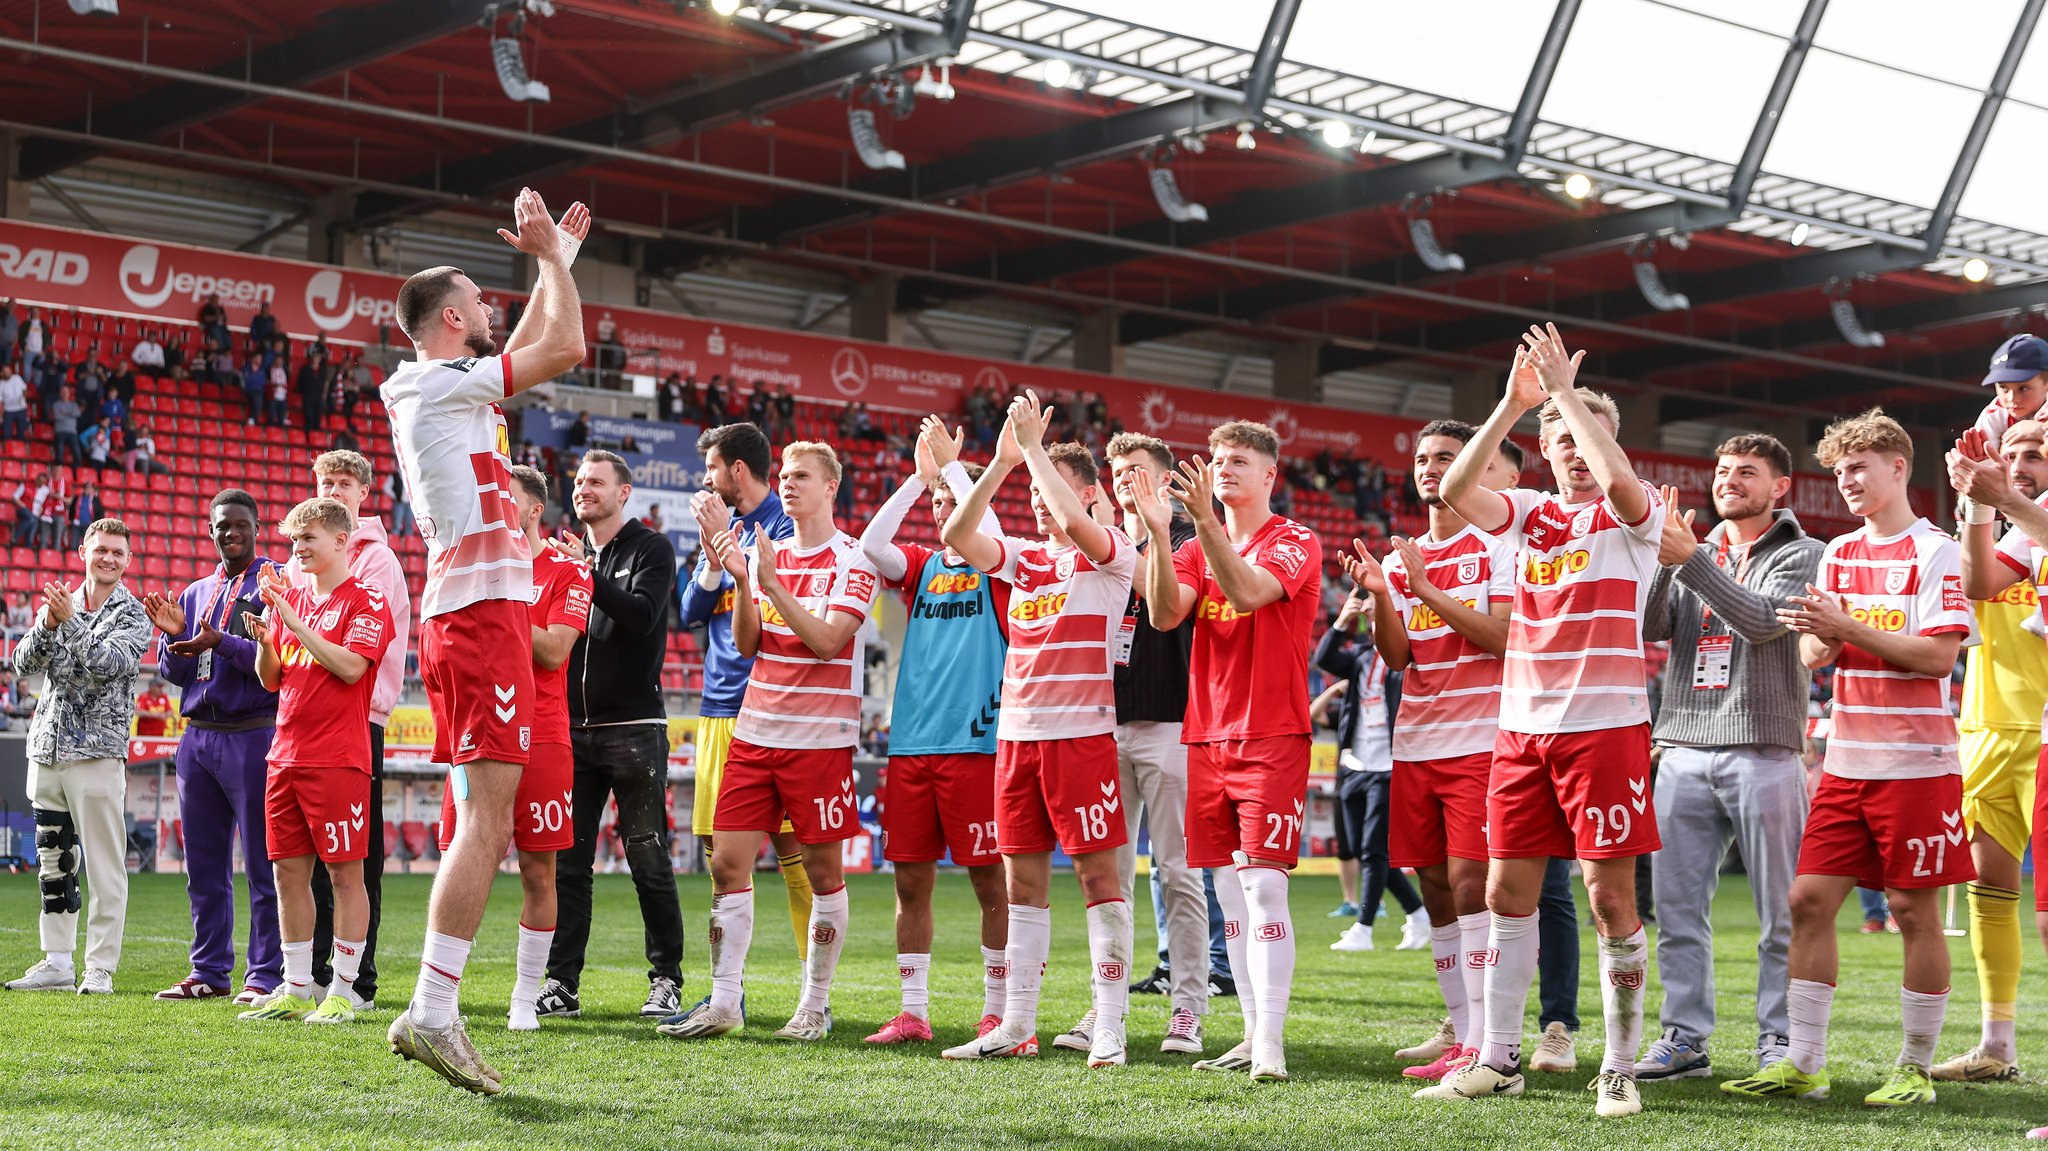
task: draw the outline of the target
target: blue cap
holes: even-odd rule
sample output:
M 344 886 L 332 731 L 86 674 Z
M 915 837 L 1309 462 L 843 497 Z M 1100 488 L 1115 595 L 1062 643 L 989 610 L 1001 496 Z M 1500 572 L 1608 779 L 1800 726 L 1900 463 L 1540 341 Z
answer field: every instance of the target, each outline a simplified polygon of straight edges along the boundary
M 2048 370 L 2048 340 L 2029 334 L 2020 334 L 2012 337 L 2002 344 L 1990 361 L 1989 370 L 1981 383 L 1986 386 L 2002 383 L 2016 383 L 2030 379 Z

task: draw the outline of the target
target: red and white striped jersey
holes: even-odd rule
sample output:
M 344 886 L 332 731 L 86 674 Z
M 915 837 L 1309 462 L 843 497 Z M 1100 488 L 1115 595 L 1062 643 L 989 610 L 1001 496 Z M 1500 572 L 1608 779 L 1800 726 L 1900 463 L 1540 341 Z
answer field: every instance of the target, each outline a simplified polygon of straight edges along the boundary
M 1499 722 L 1503 661 L 1453 629 L 1438 614 L 1413 595 L 1404 558 L 1397 551 L 1384 562 L 1390 601 L 1401 614 L 1410 639 L 1411 664 L 1403 675 L 1401 701 L 1393 733 L 1394 759 L 1412 762 L 1458 758 L 1492 751 Z M 1496 604 L 1512 604 L 1515 594 L 1515 551 L 1509 544 L 1468 525 L 1442 543 L 1419 537 L 1415 541 L 1424 559 L 1430 584 L 1484 615 Z
M 1837 657 L 1830 738 L 1823 769 L 1846 779 L 1901 779 L 1960 774 L 1956 717 L 1949 703 L 1949 675 L 1930 676 L 1899 667 L 1849 643 Z M 1971 633 L 1973 617 L 1961 584 L 1960 545 L 1922 518 L 1896 537 L 1878 537 L 1866 526 L 1830 541 L 1823 553 L 1818 582 L 1827 594 L 1842 598 L 1857 620 L 1879 631 L 1914 636 Z
M 1012 741 L 1063 739 L 1114 732 L 1116 724 L 1111 639 L 1128 603 L 1137 560 L 1136 548 L 1120 530 L 1110 526 L 1111 556 L 1098 565 L 1076 547 L 1054 548 L 1043 542 L 1003 536 L 1001 561 L 989 574 L 1011 585 L 1007 624 L 1009 644 L 1005 660 L 997 738 Z
M 2030 581 L 2037 589 L 2048 590 L 2048 550 L 2033 541 L 2024 529 L 2014 527 L 1999 540 L 1996 551 L 1999 560 L 2022 579 Z M 2040 600 L 2040 609 L 2044 618 L 2048 620 L 2048 600 Z M 2048 508 L 2048 492 L 2035 500 L 2041 507 Z
M 1650 721 L 1641 622 L 1655 571 L 1665 509 L 1655 488 L 1643 482 L 1650 508 L 1637 524 L 1624 523 L 1603 496 L 1581 504 L 1568 504 L 1557 495 L 1521 488 L 1499 493 L 1508 505 L 1509 519 L 1496 536 L 1515 550 L 1516 588 L 1504 668 L 1500 728 L 1522 734 L 1551 734 L 1622 729 Z
M 736 737 L 758 746 L 785 749 L 825 749 L 857 746 L 860 726 L 865 643 L 858 628 L 834 658 L 821 660 L 795 633 L 754 580 L 761 619 L 760 643 L 734 730 Z M 801 550 L 793 537 L 775 544 L 777 580 L 813 615 L 827 619 L 827 612 L 844 612 L 867 621 L 881 578 L 854 538 L 838 530 L 823 545 Z
M 413 361 L 402 364 L 381 384 L 380 393 L 389 412 L 394 445 L 420 533 L 428 547 L 428 572 L 421 600 L 420 619 L 425 620 L 484 600 L 509 599 L 524 604 L 531 602 L 531 556 L 511 493 L 509 448 L 505 417 L 497 404 L 512 392 L 510 358 L 502 356 L 441 361 Z

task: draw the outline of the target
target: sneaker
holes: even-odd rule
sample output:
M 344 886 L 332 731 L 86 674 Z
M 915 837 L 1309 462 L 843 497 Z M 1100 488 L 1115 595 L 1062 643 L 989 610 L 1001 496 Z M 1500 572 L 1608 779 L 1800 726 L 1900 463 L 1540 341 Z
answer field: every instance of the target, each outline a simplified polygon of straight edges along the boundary
M 1712 1074 L 1708 1054 L 1679 1037 L 1676 1028 L 1667 1028 L 1659 1039 L 1653 1042 L 1642 1058 L 1634 1064 L 1634 1074 L 1640 1080 L 1656 1081 L 1661 1080 L 1706 1077 Z
M 188 976 L 172 986 L 155 994 L 154 999 L 165 1001 L 182 1001 L 226 997 L 230 995 L 230 987 L 210 984 L 195 976 Z
M 1885 922 L 1878 920 L 1866 920 L 1859 926 L 1859 933 L 1869 935 L 1883 934 L 1885 930 Z
M 681 1008 L 678 981 L 664 976 L 655 976 L 650 981 L 650 991 L 639 1013 L 643 1018 L 663 1018 L 678 1013 Z
M 1283 1061 L 1270 1063 L 1255 1063 L 1250 1069 L 1249 1078 L 1252 1083 L 1288 1083 L 1290 1079 L 1285 1063 Z
M 270 997 L 273 993 L 273 989 L 260 988 L 252 983 L 245 983 L 232 1002 L 240 1006 L 252 1006 Z
M 833 1024 L 833 1017 L 829 1008 L 822 1010 L 799 1008 L 786 1024 L 771 1034 L 776 1038 L 808 1042 L 821 1041 L 830 1034 Z
M 1248 1072 L 1252 1066 L 1250 1039 L 1245 1039 L 1222 1055 L 1215 1058 L 1198 1061 L 1192 1065 L 1193 1069 L 1207 1072 L 1240 1073 Z
M 1166 1035 L 1159 1048 L 1164 1053 L 1201 1054 L 1203 1049 L 1203 1018 L 1186 1008 L 1176 1008 L 1172 1013 Z
M 1886 933 L 1894 935 L 1900 934 L 1900 928 L 1896 920 L 1892 915 L 1888 914 L 1885 919 L 1884 926 Z
M 1037 1035 L 1000 1025 L 973 1041 L 942 1051 L 942 1057 L 949 1060 L 974 1060 L 1019 1057 L 1035 1057 L 1041 1052 Z
M 2029 1140 L 2048 1140 L 2048 1126 L 2044 1126 L 2031 1129 L 2026 1133 L 2025 1138 Z
M 1086 1052 L 1092 1050 L 1093 1034 L 1096 1015 L 1094 1009 L 1090 1008 L 1081 1016 L 1070 1030 L 1055 1037 L 1051 1044 L 1057 1048 Z
M 1088 1065 L 1091 1069 L 1125 1065 L 1127 1058 L 1123 1028 L 1106 1025 L 1093 1028 L 1092 1040 L 1088 1052 Z
M 88 968 L 77 986 L 76 993 L 80 995 L 101 994 L 112 994 L 114 989 L 111 972 L 102 969 Z
M 1170 969 L 1164 964 L 1160 964 L 1145 978 L 1131 985 L 1131 992 L 1137 994 L 1149 994 L 1164 995 L 1169 992 L 1171 979 Z
M 1208 992 L 1211 998 L 1232 998 L 1237 996 L 1237 989 L 1233 977 L 1212 972 L 1209 978 Z
M 392 1051 L 400 1057 L 420 1062 L 458 1088 L 481 1094 L 496 1094 L 502 1091 L 502 1076 L 486 1063 L 470 1041 L 461 1016 L 455 1016 L 447 1026 L 431 1028 L 415 1023 L 409 1007 L 394 1020 L 387 1034 Z
M 1895 1107 L 1933 1104 L 1936 1100 L 1936 1092 L 1927 1070 L 1912 1064 L 1898 1064 L 1893 1067 L 1884 1084 L 1863 1098 L 1867 1107 Z
M 1642 1109 L 1637 1082 L 1633 1076 L 1620 1072 L 1602 1071 L 1588 1087 L 1597 1093 L 1596 1115 L 1600 1117 L 1621 1117 L 1640 1113 Z
M 1398 1059 L 1428 1062 L 1439 1058 L 1458 1045 L 1457 1036 L 1450 1019 L 1446 1017 L 1441 1022 L 1439 1030 L 1432 1038 L 1414 1046 L 1398 1050 L 1394 1054 Z
M 1394 949 L 1397 951 L 1408 951 L 1428 949 L 1431 945 L 1431 928 L 1426 912 L 1419 910 L 1408 915 L 1404 921 L 1401 939 Z
M 303 1021 L 308 1024 L 344 1024 L 356 1022 L 356 1011 L 349 999 L 341 994 L 331 993 L 323 999 L 315 1010 L 305 1016 Z
M 1765 1068 L 1777 1062 L 1789 1058 L 1789 1041 L 1785 1036 L 1767 1035 L 1760 1038 L 1756 1051 L 1756 1057 L 1759 1069 Z
M 2021 1074 L 2016 1063 L 1988 1055 L 1979 1045 L 1961 1055 L 1931 1068 L 1929 1073 L 1931 1080 L 1947 1082 L 1988 1082 L 2017 1080 Z
M 554 978 L 548 978 L 536 998 L 534 1008 L 536 1015 L 541 1017 L 580 1018 L 580 998 L 577 990 Z
M 865 1043 L 881 1045 L 930 1041 L 934 1038 L 929 1021 L 908 1012 L 903 1012 L 883 1026 L 880 1030 L 864 1039 Z
M 74 969 L 59 966 L 45 958 L 31 966 L 21 978 L 5 983 L 6 989 L 16 991 L 74 991 L 76 978 Z
M 1807 1100 L 1819 1100 L 1827 1098 L 1830 1088 L 1828 1070 L 1824 1067 L 1812 1073 L 1801 1072 L 1790 1058 L 1774 1061 L 1753 1075 L 1720 1083 L 1722 1092 L 1740 1097 L 1757 1099 L 1791 1097 Z
M 1434 1060 L 1426 1064 L 1404 1068 L 1402 1072 L 1403 1077 L 1432 1081 L 1439 1081 L 1465 1063 L 1477 1057 L 1477 1048 L 1469 1048 L 1453 1044 Z
M 374 993 L 367 997 L 358 995 L 353 987 L 344 987 L 334 993 L 343 998 L 356 1012 L 361 1013 L 375 1010 Z
M 1371 929 L 1362 923 L 1353 922 L 1336 941 L 1329 946 L 1332 951 L 1345 952 L 1368 952 L 1374 950 Z
M 1547 1073 L 1568 1073 L 1578 1070 L 1573 1033 L 1560 1021 L 1553 1021 L 1545 1029 L 1529 1064 L 1531 1070 Z
M 1359 906 L 1355 902 L 1345 901 L 1339 904 L 1337 908 L 1328 913 L 1327 917 L 1335 919 L 1348 919 L 1355 920 L 1360 912 Z
M 1470 1100 L 1523 1094 L 1525 1077 L 1518 1072 L 1501 1070 L 1475 1060 L 1446 1075 L 1439 1083 L 1416 1090 L 1412 1097 L 1420 1099 Z
M 977 1038 L 985 1037 L 1002 1024 L 1002 1016 L 993 1013 L 983 1016 L 977 1025 Z
M 239 1013 L 237 1019 L 247 1021 L 303 1022 L 315 1007 L 312 1001 L 280 990 L 260 1000 L 249 1010 Z
M 656 1027 L 657 1033 L 674 1038 L 695 1039 L 718 1037 L 740 1031 L 745 1026 L 744 1007 L 737 1011 L 715 1008 L 708 998 L 694 1006 L 690 1011 L 676 1014 L 661 1020 Z

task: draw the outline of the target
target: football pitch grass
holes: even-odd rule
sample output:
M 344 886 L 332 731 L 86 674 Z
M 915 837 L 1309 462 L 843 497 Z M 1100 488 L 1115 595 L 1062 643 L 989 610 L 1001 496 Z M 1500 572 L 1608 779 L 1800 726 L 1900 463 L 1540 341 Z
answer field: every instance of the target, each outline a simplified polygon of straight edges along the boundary
M 1643 1116 L 1597 1121 L 1586 1085 L 1597 1069 L 1602 1030 L 1591 932 L 1582 929 L 1580 1072 L 1532 1076 L 1522 1099 L 1456 1104 L 1413 1101 L 1392 1051 L 1428 1036 L 1441 1012 L 1428 952 L 1393 952 L 1398 924 L 1382 919 L 1376 953 L 1333 954 L 1335 878 L 1302 877 L 1293 891 L 1301 950 L 1287 1035 L 1292 1084 L 1256 1088 L 1242 1077 L 1192 1073 L 1188 1057 L 1158 1054 L 1167 1011 L 1161 997 L 1133 996 L 1130 1067 L 1093 1072 L 1049 1041 L 1088 1005 L 1088 961 L 1078 892 L 1056 876 L 1053 943 L 1040 1030 L 1047 1052 L 1037 1060 L 947 1064 L 937 1049 L 970 1036 L 982 999 L 973 902 L 964 875 L 941 877 L 931 986 L 938 1043 L 876 1050 L 860 1042 L 898 1008 L 888 877 L 853 876 L 851 932 L 835 989 L 836 1031 L 812 1047 L 769 1038 L 794 1008 L 799 976 L 779 882 L 763 874 L 749 984 L 750 1027 L 742 1036 L 690 1044 L 661 1038 L 636 1014 L 646 992 L 637 904 L 627 876 L 600 876 L 581 1020 L 547 1020 L 535 1035 L 502 1030 L 519 896 L 516 878 L 502 875 L 462 992 L 473 1036 L 507 1080 L 503 1096 L 472 1097 L 388 1053 L 383 1031 L 413 986 L 428 879 L 387 877 L 379 1007 L 351 1028 L 238 1023 L 228 1002 L 156 1003 L 151 994 L 187 973 L 188 907 L 179 876 L 137 876 L 132 889 L 125 954 L 111 998 L 0 992 L 0 1148 L 200 1148 L 861 1148 L 1306 1149 L 1500 1147 L 1729 1148 L 2022 1147 L 2026 1128 L 2048 1122 L 2048 1095 L 2034 1082 L 1942 1087 L 1937 1105 L 1897 1114 L 1861 1106 L 1899 1049 L 1898 938 L 1857 934 L 1853 898 L 1841 921 L 1843 966 L 1831 1051 L 1834 1097 L 1822 1103 L 1732 1101 L 1714 1083 L 1751 1067 L 1755 927 L 1744 880 L 1728 878 L 1717 902 L 1720 1031 L 1711 1044 L 1717 1078 L 1645 1085 Z M 35 959 L 33 876 L 0 876 L 0 962 L 10 977 Z M 2048 965 L 2029 929 L 2020 1013 L 2022 1067 L 2048 1067 Z M 1950 939 L 1957 979 L 1940 1054 L 1952 1055 L 1975 1042 L 1978 1009 L 1967 939 Z M 679 877 L 688 936 L 685 1003 L 706 992 L 706 878 Z M 1218 1000 L 1209 1018 L 1208 1051 L 1217 1054 L 1239 1038 L 1236 1001 Z M 1139 908 L 1139 955 L 1149 957 L 1151 912 Z M 1658 988 L 1653 963 L 1647 1029 L 1653 1039 Z

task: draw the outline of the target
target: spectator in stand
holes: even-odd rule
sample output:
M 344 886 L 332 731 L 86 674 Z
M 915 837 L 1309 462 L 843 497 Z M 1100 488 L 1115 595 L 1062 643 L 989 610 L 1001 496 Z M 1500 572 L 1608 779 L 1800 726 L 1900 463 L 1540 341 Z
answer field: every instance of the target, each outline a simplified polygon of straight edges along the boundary
M 718 425 L 725 423 L 726 401 L 726 394 L 721 375 L 714 373 L 711 377 L 705 391 L 704 400 L 704 419 L 707 424 Z
M 225 337 L 226 332 L 226 313 L 217 294 L 210 294 L 203 303 L 197 317 L 199 325 L 211 337 L 216 329 Z M 219 343 L 226 344 L 226 339 L 220 339 Z
M 600 388 L 615 388 L 621 384 L 617 374 L 623 369 L 625 357 L 624 349 L 617 341 L 616 323 L 610 311 L 603 311 L 595 329 L 595 364 L 598 371 L 596 386 Z
M 34 547 L 38 521 L 37 509 L 38 501 L 36 490 L 27 478 L 17 482 L 10 494 L 15 510 L 15 519 L 10 538 L 10 545 L 20 547 Z
M 118 394 L 108 391 L 97 409 L 97 415 L 110 421 L 116 427 L 126 427 L 129 421 L 129 407 Z
M 104 472 L 114 451 L 114 442 L 118 433 L 111 418 L 103 413 L 80 437 L 87 461 L 100 473 Z
M 36 393 L 32 398 L 32 404 L 43 418 L 48 418 L 50 405 L 65 387 L 69 376 L 68 367 L 55 357 L 45 357 L 35 379 Z
M 251 343 L 258 346 L 266 344 L 278 332 L 276 319 L 272 313 L 269 303 L 266 299 L 260 306 L 256 315 L 251 318 L 248 327 L 248 337 Z
M 21 348 L 20 362 L 28 376 L 34 377 L 42 360 L 47 336 L 47 330 L 39 308 L 31 308 L 26 322 L 22 325 L 20 334 Z
M 104 505 L 99 496 L 95 481 L 86 481 L 79 493 L 69 501 L 69 534 L 65 546 L 69 548 L 81 548 L 90 528 L 104 516 Z
M 269 374 L 263 370 L 258 359 L 254 355 L 245 359 L 241 379 L 241 388 L 247 403 L 246 421 L 248 426 L 255 426 L 264 411 Z
M 658 421 L 666 423 L 678 422 L 682 421 L 682 385 L 680 373 L 670 372 L 656 389 L 657 415 Z
M 289 377 L 284 358 L 280 355 L 272 361 L 269 371 L 266 422 L 268 426 L 285 428 L 288 409 Z
M 37 510 L 38 520 L 37 547 L 61 548 L 64 531 L 67 501 L 62 480 L 55 477 L 53 472 L 53 480 L 39 491 Z
M 588 412 L 578 410 L 574 422 L 564 431 L 564 445 L 579 452 L 590 443 L 590 428 Z
M 15 439 L 26 441 L 31 430 L 28 412 L 28 385 L 16 367 L 11 364 L 0 370 L 0 441 Z
M 235 387 L 240 385 L 241 379 L 231 351 L 224 345 L 212 351 L 206 362 L 206 371 L 204 377 L 207 381 L 224 387 Z
M 95 421 L 106 396 L 103 376 L 89 360 L 82 359 L 76 366 L 75 375 L 77 382 L 75 389 L 75 398 L 81 410 L 81 427 Z
M 118 399 L 125 406 L 132 406 L 138 388 L 137 377 L 130 360 L 122 358 L 114 372 L 110 374 L 107 380 L 107 393 L 110 398 Z M 117 423 L 124 422 L 117 419 Z
M 35 608 L 30 591 L 25 589 L 16 591 L 14 599 L 8 604 L 6 615 L 6 629 L 10 637 L 16 637 L 34 624 Z
M 66 462 L 67 448 L 71 463 L 79 463 L 82 459 L 82 446 L 79 436 L 79 421 L 82 411 L 74 396 L 73 388 L 62 386 L 57 394 L 58 398 L 49 407 L 54 432 L 53 462 L 61 465 Z
M 139 470 L 146 476 L 172 474 L 172 468 L 158 458 L 153 433 L 147 421 L 139 421 L 130 437 L 124 456 L 124 474 L 132 474 Z
M 174 705 L 167 693 L 165 682 L 160 676 L 152 676 L 146 690 L 136 697 L 134 732 L 136 736 L 143 738 L 162 738 L 168 734 L 171 717 L 174 713 Z
M 793 388 L 790 384 L 784 384 L 774 403 L 776 422 L 771 434 L 777 439 L 793 438 L 793 431 L 795 426 L 796 404 Z
M 849 400 L 845 402 L 836 422 L 837 435 L 840 440 L 848 442 L 854 440 L 859 424 L 859 415 L 854 402 Z
M 20 320 L 13 299 L 0 300 L 0 365 L 12 364 L 17 360 L 16 351 L 20 335 Z
M 763 381 L 756 380 L 748 401 L 747 410 L 747 420 L 763 428 L 768 427 L 772 402 Z
M 374 375 L 363 361 L 361 353 L 357 352 L 352 356 L 341 391 L 340 405 L 345 426 L 352 434 L 355 430 L 353 420 L 362 396 L 373 391 L 376 385 Z
M 323 427 L 326 408 L 325 359 L 316 353 L 308 355 L 297 371 L 295 383 L 301 399 L 302 414 L 307 431 L 320 431 Z
M 159 372 L 166 367 L 166 351 L 163 345 L 157 341 L 153 333 L 145 330 L 131 352 L 129 358 L 138 368 L 151 373 Z
M 401 473 L 394 467 L 386 476 L 382 490 L 390 503 L 392 520 L 390 535 L 395 538 L 413 533 L 416 525 Z

